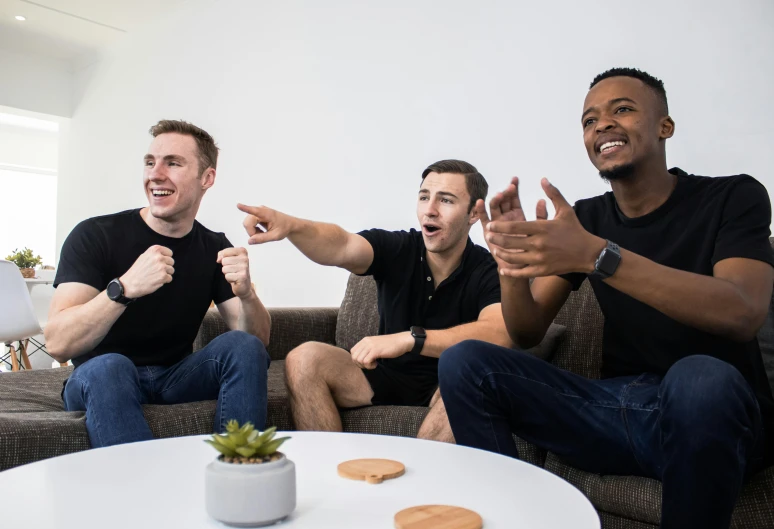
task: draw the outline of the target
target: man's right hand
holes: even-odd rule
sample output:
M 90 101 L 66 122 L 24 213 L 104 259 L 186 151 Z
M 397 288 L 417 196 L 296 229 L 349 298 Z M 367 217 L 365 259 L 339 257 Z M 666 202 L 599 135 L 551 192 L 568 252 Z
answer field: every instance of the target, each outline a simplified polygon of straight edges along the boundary
M 151 294 L 164 285 L 171 282 L 174 271 L 174 261 L 172 257 L 173 253 L 170 249 L 158 245 L 154 245 L 147 249 L 124 275 L 119 278 L 124 289 L 124 296 L 132 299 L 136 299 Z
M 484 236 L 488 246 L 498 265 L 498 270 L 523 268 L 523 265 L 516 265 L 507 263 L 500 258 L 505 252 L 518 251 L 508 249 L 508 245 L 499 246 L 490 241 L 490 232 L 487 227 L 491 221 L 522 222 L 527 220 L 521 204 L 518 192 L 519 177 L 513 177 L 511 184 L 503 191 L 495 195 L 490 202 L 491 219 L 487 214 L 486 208 L 483 200 L 479 199 L 475 205 L 484 231 Z M 537 207 L 537 218 L 547 218 L 546 201 L 540 200 Z
M 248 244 L 260 244 L 268 242 L 282 240 L 290 235 L 295 218 L 272 209 L 262 206 L 256 207 L 237 204 L 237 208 L 241 211 L 248 214 L 243 223 L 244 228 L 249 236 Z

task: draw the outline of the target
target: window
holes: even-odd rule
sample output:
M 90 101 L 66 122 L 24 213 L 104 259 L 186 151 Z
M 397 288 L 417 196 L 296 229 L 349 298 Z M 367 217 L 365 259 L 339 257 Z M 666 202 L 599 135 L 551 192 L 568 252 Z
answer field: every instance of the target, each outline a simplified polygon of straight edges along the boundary
M 56 250 L 56 220 L 58 145 L 59 135 L 57 122 L 10 114 L 0 113 L 0 205 L 0 260 L 4 258 L 14 250 L 28 247 L 43 258 L 43 264 L 54 265 Z

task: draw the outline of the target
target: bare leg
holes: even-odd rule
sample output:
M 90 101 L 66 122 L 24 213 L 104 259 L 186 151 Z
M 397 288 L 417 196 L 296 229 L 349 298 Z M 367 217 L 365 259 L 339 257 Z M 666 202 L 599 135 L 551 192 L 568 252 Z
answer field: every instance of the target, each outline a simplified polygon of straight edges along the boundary
M 446 412 L 444 403 L 440 395 L 440 389 L 437 389 L 430 402 L 430 410 L 420 427 L 417 437 L 421 439 L 433 440 L 443 442 L 454 443 L 455 441 Z
M 373 393 L 369 383 L 362 371 L 352 361 L 350 353 L 343 349 L 319 342 L 307 342 L 296 348 L 288 354 L 285 365 L 286 380 L 290 395 L 291 411 L 295 425 L 298 430 L 325 431 L 342 431 L 342 423 L 337 407 L 352 407 L 370 405 Z

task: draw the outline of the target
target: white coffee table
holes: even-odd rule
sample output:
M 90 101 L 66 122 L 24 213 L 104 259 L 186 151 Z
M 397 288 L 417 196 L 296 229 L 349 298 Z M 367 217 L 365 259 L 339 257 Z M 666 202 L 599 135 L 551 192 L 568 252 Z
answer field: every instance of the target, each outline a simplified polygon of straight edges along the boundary
M 296 464 L 298 501 L 294 514 L 276 528 L 386 529 L 394 527 L 393 514 L 407 507 L 424 504 L 450 504 L 473 509 L 483 516 L 485 529 L 600 529 L 599 519 L 590 502 L 576 488 L 548 472 L 524 462 L 491 453 L 453 445 L 393 436 L 289 432 L 292 437 L 282 449 Z M 200 436 L 151 441 L 93 450 L 63 456 L 0 472 L 0 490 L 9 499 L 17 491 L 34 491 L 48 501 L 30 510 L 15 502 L 7 502 L 0 514 L 0 528 L 102 529 L 107 528 L 205 528 L 226 527 L 207 516 L 204 505 L 204 468 L 217 454 Z M 405 476 L 376 485 L 338 478 L 336 465 L 345 460 L 370 457 L 396 459 L 406 464 Z

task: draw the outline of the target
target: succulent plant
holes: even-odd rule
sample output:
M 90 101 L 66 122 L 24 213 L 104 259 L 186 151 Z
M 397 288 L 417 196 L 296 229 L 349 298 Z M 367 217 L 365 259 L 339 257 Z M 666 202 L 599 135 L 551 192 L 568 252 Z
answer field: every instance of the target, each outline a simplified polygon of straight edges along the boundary
M 213 434 L 212 439 L 204 440 L 221 453 L 224 461 L 242 463 L 258 463 L 277 459 L 276 453 L 279 447 L 290 437 L 274 438 L 276 431 L 276 427 L 272 427 L 261 433 L 255 429 L 252 423 L 248 422 L 241 426 L 236 420 L 232 420 L 227 423 L 225 434 Z

